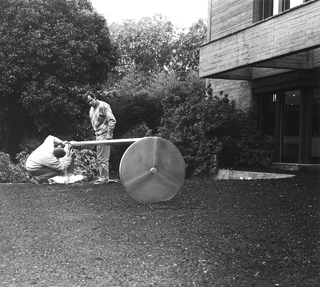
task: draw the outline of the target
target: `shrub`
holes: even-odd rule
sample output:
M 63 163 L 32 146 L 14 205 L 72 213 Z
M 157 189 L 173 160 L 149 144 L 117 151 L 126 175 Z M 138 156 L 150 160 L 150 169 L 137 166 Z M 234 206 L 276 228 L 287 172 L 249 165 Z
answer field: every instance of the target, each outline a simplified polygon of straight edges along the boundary
M 186 81 L 180 81 L 178 77 L 165 77 L 161 78 L 163 90 L 164 98 L 162 102 L 164 111 L 164 115 L 159 132 L 162 137 L 166 138 L 172 142 L 179 148 L 185 159 L 187 167 L 187 176 L 205 174 L 214 172 L 219 168 L 228 166 L 232 167 L 236 165 L 251 166 L 265 166 L 269 164 L 271 160 L 271 154 L 262 143 L 262 134 L 258 129 L 256 118 L 256 114 L 254 110 L 243 111 L 235 109 L 235 103 L 229 100 L 227 95 L 220 91 L 220 96 L 209 99 L 205 97 L 204 82 L 196 75 L 191 73 L 188 77 Z
M 233 111 L 226 117 L 229 121 L 221 123 L 224 128 L 218 136 L 221 138 L 222 146 L 223 147 L 219 158 L 219 166 L 248 166 L 252 167 L 267 166 L 270 164 L 272 157 L 272 152 L 268 150 L 267 146 L 263 141 L 263 133 L 258 129 L 257 116 L 257 112 L 256 108 L 252 108 L 246 111 L 236 110 L 234 107 L 234 102 L 229 102 L 229 105 L 233 106 Z
M 27 182 L 28 180 L 28 176 L 24 169 L 23 169 L 18 165 L 13 164 L 11 160 L 9 155 L 2 152 L 0 152 L 0 182 L 3 183 L 20 183 Z
M 79 150 L 75 150 L 75 158 L 74 163 L 75 167 L 74 172 L 76 174 L 80 174 L 84 176 L 90 181 L 94 179 L 97 175 L 96 153 L 94 149 L 84 148 Z
M 39 146 L 42 144 L 43 140 L 38 137 L 34 137 L 30 138 L 26 137 L 28 138 L 24 138 L 19 145 L 19 146 L 21 150 L 26 152 L 29 153 L 29 154 Z
M 22 151 L 20 153 L 16 154 L 17 165 L 22 169 L 20 170 L 26 171 L 25 167 L 26 161 L 28 157 L 30 154 L 30 152 L 26 150 Z
M 104 100 L 110 104 L 117 122 L 114 132 L 114 136 L 118 138 L 123 138 L 123 135 L 133 129 L 137 126 L 145 123 L 149 129 L 153 129 L 159 125 L 162 114 L 161 102 L 161 98 L 158 98 L 151 95 L 148 90 L 150 85 L 151 78 L 148 74 L 134 70 L 131 70 L 115 87 L 114 93 L 108 93 L 104 97 L 103 95 L 99 96 L 100 100 Z
M 147 132 L 148 132 L 149 128 L 148 127 L 145 123 L 141 123 L 134 126 L 129 130 L 122 135 L 122 138 L 140 138 L 145 137 Z

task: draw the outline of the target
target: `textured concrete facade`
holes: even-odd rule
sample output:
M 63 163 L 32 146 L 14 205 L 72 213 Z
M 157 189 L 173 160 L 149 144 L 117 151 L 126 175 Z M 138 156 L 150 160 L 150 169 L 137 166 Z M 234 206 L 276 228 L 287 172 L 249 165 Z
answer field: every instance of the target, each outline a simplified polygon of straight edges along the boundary
M 208 37 L 208 42 L 218 39 L 248 27 L 252 25 L 253 1 L 251 0 L 245 0 L 223 1 L 209 1 L 209 7 L 210 11 L 208 19 L 208 24 L 211 28 Z
M 292 72 L 298 70 L 308 70 L 320 67 L 320 1 L 316 0 L 310 1 L 299 6 L 282 12 L 266 19 L 254 23 L 256 0 L 232 0 L 226 1 L 208 0 L 208 43 L 202 46 L 200 52 L 200 77 L 207 78 L 207 84 L 211 84 L 213 91 L 217 93 L 222 90 L 238 103 L 240 108 L 247 108 L 252 102 L 252 95 L 251 82 L 254 80 Z
M 231 33 L 227 28 L 228 35 L 221 33 L 224 37 L 213 40 L 209 43 L 201 48 L 200 65 L 200 77 L 209 77 L 213 74 L 217 74 L 225 78 L 228 76 L 234 79 L 251 79 L 256 77 L 251 70 L 242 68 L 255 67 L 263 67 L 293 69 L 297 68 L 301 69 L 310 69 L 316 67 L 316 63 L 306 50 L 315 49 L 320 47 L 320 1 L 308 2 L 302 7 L 298 7 L 284 12 L 266 20 L 246 27 L 245 29 L 235 30 Z M 252 17 L 252 6 L 248 13 L 248 18 Z M 213 33 L 211 28 L 211 38 L 218 32 Z M 250 8 L 250 5 L 244 6 Z M 240 1 L 233 1 L 237 3 Z
M 320 53 L 320 0 L 302 0 L 298 2 L 291 0 L 281 1 L 249 0 L 230 0 L 226 1 L 208 0 L 208 24 L 207 43 L 200 47 L 200 77 L 206 79 L 206 85 L 211 85 L 214 95 L 218 95 L 222 91 L 235 101 L 237 107 L 244 110 L 257 102 L 259 109 L 259 124 L 266 137 L 266 142 L 273 151 L 275 161 L 304 164 L 320 164 Z
M 234 80 L 233 81 L 220 79 L 211 79 L 207 81 L 207 85 L 208 84 L 210 83 L 213 89 L 213 96 L 218 96 L 219 98 L 219 92 L 223 90 L 224 94 L 228 94 L 228 98 L 233 101 L 235 102 L 237 108 L 244 110 L 248 109 L 250 106 L 252 101 L 250 84 L 248 81 Z

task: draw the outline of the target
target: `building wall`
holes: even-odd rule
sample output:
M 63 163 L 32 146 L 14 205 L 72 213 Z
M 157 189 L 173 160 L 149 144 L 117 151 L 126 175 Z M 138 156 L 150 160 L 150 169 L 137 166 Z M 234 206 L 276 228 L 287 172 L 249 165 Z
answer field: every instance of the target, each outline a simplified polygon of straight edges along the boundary
M 208 27 L 211 26 L 209 41 L 215 40 L 229 34 L 240 30 L 252 25 L 253 13 L 253 0 L 229 0 L 225 1 L 217 0 L 212 0 L 209 3 L 209 8 L 211 12 L 208 21 Z
M 261 116 L 262 127 L 266 133 L 272 140 L 272 146 L 275 156 L 275 161 L 284 162 L 307 163 L 320 163 L 320 128 L 319 124 L 320 112 L 319 98 L 320 76 L 320 0 L 311 0 L 260 21 L 263 4 L 257 0 L 229 0 L 223 1 L 209 0 L 208 27 L 208 43 L 200 46 L 200 77 L 206 78 L 206 85 L 210 84 L 213 91 L 213 96 L 219 96 L 221 91 L 228 95 L 230 100 L 235 101 L 236 107 L 245 110 L 257 102 L 267 117 Z M 298 100 L 295 105 L 288 102 L 294 90 L 298 91 Z
M 211 34 L 224 34 L 225 37 L 219 38 L 204 45 L 200 48 L 200 76 L 210 78 L 211 75 L 224 74 L 231 70 L 238 70 L 243 67 L 253 66 L 258 67 L 268 67 L 292 69 L 309 69 L 317 67 L 316 63 L 307 59 L 310 57 L 304 51 L 318 48 L 320 45 L 320 27 L 319 23 L 320 13 L 320 1 L 312 1 L 306 3 L 302 6 L 285 11 L 267 19 L 250 25 L 246 22 L 247 28 L 239 31 L 239 28 L 232 32 L 228 29 L 229 34 L 225 34 L 225 31 L 218 31 L 222 27 L 212 25 L 211 30 Z M 243 71 L 241 77 L 238 75 L 237 79 L 257 79 L 256 73 L 251 75 Z M 253 7 L 248 7 L 249 10 L 247 16 L 252 23 Z M 234 5 L 224 7 L 227 11 Z M 227 3 L 236 3 L 239 1 L 234 0 Z M 261 70 L 258 77 L 263 77 Z M 211 14 L 211 19 L 216 16 Z M 239 27 L 244 26 L 239 23 Z
M 212 41 L 245 28 L 252 25 L 253 0 L 231 0 L 225 1 L 209 0 L 209 7 L 208 24 L 209 30 L 208 41 Z M 214 96 L 219 96 L 219 91 L 224 91 L 224 94 L 228 94 L 228 98 L 235 101 L 237 108 L 245 110 L 250 107 L 251 99 L 251 93 L 250 82 L 237 80 L 207 79 L 207 86 L 210 82 Z M 228 6 L 226 10 L 226 5 Z
M 236 105 L 236 107 L 240 109 L 245 110 L 249 108 L 251 104 L 251 92 L 250 83 L 247 81 L 232 80 L 232 81 L 228 80 L 216 79 L 211 79 L 209 80 L 211 81 L 207 80 L 207 84 L 209 84 L 210 83 L 213 90 L 213 96 L 219 96 L 220 91 L 224 91 L 224 94 L 228 94 L 228 98 L 231 100 L 235 101 Z
M 222 66 L 221 70 L 225 70 L 231 67 L 241 66 L 247 63 L 251 58 L 255 57 L 253 63 L 291 52 L 296 48 L 302 49 L 315 42 L 315 38 L 310 36 L 316 34 L 311 32 L 316 30 L 319 25 L 314 25 L 315 21 L 319 21 L 320 10 L 315 10 L 314 6 L 318 7 L 319 3 L 311 3 L 302 8 L 297 8 L 274 16 L 259 23 L 253 23 L 254 13 L 254 0 L 231 0 L 225 1 L 209 0 L 208 31 L 208 41 L 213 42 L 214 48 L 208 49 L 208 56 L 205 52 L 203 47 L 202 64 L 200 60 L 200 77 L 201 75 L 201 69 L 205 70 L 208 64 L 213 72 L 219 71 L 219 67 Z M 239 108 L 246 109 L 252 102 L 251 81 L 212 79 L 207 78 L 206 82 L 211 84 L 213 91 L 217 93 L 222 90 L 229 95 L 230 99 L 235 100 Z M 277 69 L 265 67 L 251 67 L 251 80 L 291 72 L 291 62 L 294 57 L 300 58 L 305 69 L 311 68 L 320 67 L 320 48 L 316 48 L 307 55 L 291 55 L 289 59 L 282 59 L 282 64 L 286 62 L 287 69 Z M 280 30 L 279 33 L 275 33 L 273 29 Z M 305 14 L 309 13 L 306 21 Z M 262 48 L 265 50 L 261 53 Z M 237 50 L 234 46 L 238 46 Z

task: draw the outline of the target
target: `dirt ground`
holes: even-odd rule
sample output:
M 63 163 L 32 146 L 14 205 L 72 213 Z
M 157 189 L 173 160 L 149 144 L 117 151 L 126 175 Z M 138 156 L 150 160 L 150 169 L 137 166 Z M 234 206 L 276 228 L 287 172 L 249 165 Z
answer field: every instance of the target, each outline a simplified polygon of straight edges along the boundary
M 248 286 L 313 287 L 320 286 L 320 177 L 318 172 L 300 173 L 293 178 L 264 180 L 186 180 L 180 192 L 168 202 L 147 205 L 136 202 L 127 194 L 119 183 L 101 186 L 95 186 L 89 183 L 66 185 L 0 184 L 0 286 L 129 286 L 168 286 L 172 287 L 181 286 Z

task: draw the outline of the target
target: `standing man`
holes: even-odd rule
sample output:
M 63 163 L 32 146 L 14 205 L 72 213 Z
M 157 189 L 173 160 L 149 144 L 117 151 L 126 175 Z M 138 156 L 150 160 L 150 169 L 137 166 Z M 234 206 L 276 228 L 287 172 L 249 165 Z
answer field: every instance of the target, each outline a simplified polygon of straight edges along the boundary
M 111 139 L 113 138 L 113 131 L 115 127 L 116 121 L 111 109 L 110 105 L 103 101 L 97 100 L 95 95 L 90 91 L 86 93 L 86 98 L 87 102 L 91 107 L 89 113 L 89 115 L 91 122 L 97 141 Z M 110 149 L 110 145 L 97 145 L 97 159 L 99 178 L 93 184 L 103 184 L 109 182 L 109 167 Z

